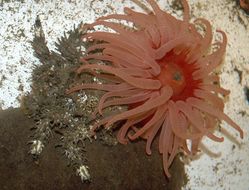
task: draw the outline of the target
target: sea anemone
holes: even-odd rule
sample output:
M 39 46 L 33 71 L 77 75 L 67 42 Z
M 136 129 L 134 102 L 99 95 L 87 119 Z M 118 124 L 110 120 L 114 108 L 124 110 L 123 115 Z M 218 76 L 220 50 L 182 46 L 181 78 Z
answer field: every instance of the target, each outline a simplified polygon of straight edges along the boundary
M 94 114 L 102 115 L 105 108 L 113 106 L 126 105 L 128 109 L 120 113 L 115 112 L 109 116 L 103 117 L 93 128 L 94 132 L 98 127 L 103 126 L 108 130 L 115 123 L 120 121 L 121 126 L 117 136 L 119 142 L 125 144 L 130 140 L 134 140 L 140 137 L 147 140 L 146 153 L 151 155 L 151 144 L 159 133 L 159 151 L 162 155 L 165 174 L 170 177 L 168 169 L 177 153 L 182 150 L 187 154 L 195 154 L 198 150 L 198 145 L 204 135 L 215 141 L 222 142 L 224 137 L 215 136 L 213 132 L 219 121 L 223 120 L 239 132 L 242 139 L 243 132 L 238 125 L 223 112 L 224 107 L 223 98 L 230 93 L 219 85 L 219 78 L 214 71 L 222 62 L 227 42 L 226 34 L 220 30 L 216 30 L 222 39 L 212 44 L 212 30 L 209 21 L 200 18 L 190 23 L 189 8 L 186 0 L 182 0 L 183 10 L 183 19 L 180 20 L 161 10 L 154 0 L 147 0 L 152 10 L 140 2 L 139 5 L 144 9 L 145 13 L 137 12 L 125 6 L 123 14 L 113 14 L 101 17 L 95 22 L 83 27 L 92 29 L 96 26 L 101 25 L 113 31 L 89 31 L 83 36 L 84 40 L 98 42 L 88 48 L 85 55 L 81 60 L 84 64 L 77 70 L 77 74 L 89 72 L 94 76 L 105 79 L 109 83 L 84 83 L 73 87 L 67 92 L 70 93 L 85 89 L 97 89 L 105 92 L 101 98 Z M 116 21 L 125 21 L 133 24 L 133 26 L 122 24 Z

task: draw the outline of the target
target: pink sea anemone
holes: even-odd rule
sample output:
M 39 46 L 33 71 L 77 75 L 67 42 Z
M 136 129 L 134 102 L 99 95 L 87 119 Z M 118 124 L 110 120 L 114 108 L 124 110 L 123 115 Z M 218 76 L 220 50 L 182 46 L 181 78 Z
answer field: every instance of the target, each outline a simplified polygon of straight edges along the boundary
M 77 70 L 78 74 L 89 72 L 100 78 L 108 79 L 109 83 L 99 84 L 81 84 L 73 87 L 67 92 L 70 93 L 85 89 L 95 89 L 107 92 L 100 99 L 96 113 L 102 114 L 104 108 L 120 105 L 127 105 L 129 110 L 103 118 L 95 125 L 94 130 L 100 126 L 108 128 L 118 121 L 123 121 L 117 136 L 118 141 L 123 144 L 140 137 L 147 140 L 146 153 L 151 155 L 151 144 L 159 133 L 159 151 L 162 155 L 165 174 L 170 177 L 168 169 L 177 153 L 181 150 L 188 154 L 194 154 L 198 149 L 198 144 L 204 135 L 215 141 L 219 142 L 223 141 L 223 137 L 218 137 L 213 134 L 214 129 L 219 121 L 223 120 L 239 132 L 243 138 L 243 132 L 238 125 L 223 113 L 224 105 L 222 97 L 228 95 L 228 91 L 219 86 L 219 78 L 213 71 L 221 64 L 227 42 L 226 34 L 219 30 L 217 31 L 223 39 L 212 44 L 212 30 L 209 21 L 202 19 L 197 19 L 193 24 L 189 22 L 189 8 L 186 0 L 182 1 L 184 11 L 182 20 L 177 19 L 171 15 L 161 10 L 154 0 L 146 0 L 152 9 L 142 7 L 146 13 L 136 12 L 130 8 L 124 7 L 124 14 L 112 14 L 100 18 L 95 22 L 84 27 L 91 28 L 101 24 L 115 32 L 94 31 L 86 33 L 83 38 L 90 41 L 94 40 L 104 42 L 95 44 L 88 48 L 85 55 L 82 59 L 83 65 Z M 132 29 L 117 22 L 121 20 L 135 24 Z M 186 145 L 188 140 L 192 146 Z M 90 64 L 90 60 L 97 61 Z

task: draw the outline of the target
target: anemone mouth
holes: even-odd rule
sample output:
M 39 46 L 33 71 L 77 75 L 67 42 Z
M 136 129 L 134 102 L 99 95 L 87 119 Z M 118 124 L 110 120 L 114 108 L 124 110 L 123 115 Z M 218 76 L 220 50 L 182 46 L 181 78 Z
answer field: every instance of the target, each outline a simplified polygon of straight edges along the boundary
M 185 88 L 186 86 L 186 81 L 183 70 L 176 64 L 172 63 L 168 63 L 161 67 L 161 71 L 159 75 L 158 77 L 157 75 L 157 79 L 161 82 L 162 86 L 168 85 L 172 88 L 173 92 L 173 97 L 175 96 L 179 96 Z
M 184 101 L 188 98 L 190 97 L 194 97 L 194 90 L 199 89 L 199 85 L 202 83 L 202 79 L 197 79 L 197 80 L 193 78 L 193 73 L 198 70 L 198 69 L 195 64 L 196 63 L 188 63 L 187 58 L 187 54 L 184 52 L 177 54 L 172 50 L 163 57 L 162 59 L 158 60 L 158 63 L 161 67 L 161 72 L 157 77 L 157 79 L 161 82 L 162 86 L 168 85 L 172 88 L 173 92 L 172 98 L 170 99 L 175 101 L 180 100 Z

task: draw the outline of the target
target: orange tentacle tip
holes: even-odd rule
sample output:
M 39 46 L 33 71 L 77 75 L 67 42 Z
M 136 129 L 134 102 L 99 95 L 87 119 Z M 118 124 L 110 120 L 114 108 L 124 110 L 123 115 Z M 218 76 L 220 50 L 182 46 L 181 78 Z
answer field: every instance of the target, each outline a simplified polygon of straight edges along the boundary
M 240 0 L 239 2 L 242 9 L 246 11 L 248 14 L 249 12 L 249 0 Z

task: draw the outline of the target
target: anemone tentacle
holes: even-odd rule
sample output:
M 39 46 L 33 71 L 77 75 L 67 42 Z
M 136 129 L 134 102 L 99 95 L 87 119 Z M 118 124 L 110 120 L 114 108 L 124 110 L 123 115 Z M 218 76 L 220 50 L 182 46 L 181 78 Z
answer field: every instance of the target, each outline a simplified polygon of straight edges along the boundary
M 89 73 L 102 79 L 107 79 L 105 84 L 80 84 L 69 89 L 68 93 L 88 89 L 103 90 L 104 94 L 100 99 L 99 103 L 93 115 L 100 114 L 104 117 L 92 127 L 93 132 L 102 126 L 108 130 L 116 123 L 120 122 L 121 124 L 117 137 L 118 141 L 123 144 L 141 137 L 146 140 L 146 153 L 150 156 L 152 143 L 159 135 L 159 152 L 163 158 L 163 167 L 166 175 L 170 177 L 169 168 L 174 158 L 180 150 L 188 154 L 195 154 L 204 135 L 216 142 L 222 142 L 225 138 L 214 135 L 213 132 L 219 122 L 223 120 L 236 130 L 243 139 L 243 131 L 235 122 L 224 113 L 224 107 L 223 96 L 229 95 L 229 91 L 221 87 L 219 83 L 219 78 L 214 71 L 222 62 L 226 50 L 227 38 L 223 31 L 217 30 L 223 39 L 212 44 L 213 37 L 211 23 L 204 19 L 196 19 L 194 23 L 190 23 L 190 12 L 187 0 L 181 0 L 184 9 L 182 20 L 178 19 L 160 9 L 155 0 L 147 0 L 148 8 L 142 3 L 137 3 L 145 13 L 135 11 L 128 7 L 124 7 L 124 14 L 113 14 L 101 17 L 95 22 L 84 27 L 90 29 L 100 25 L 112 30 L 112 32 L 96 31 L 87 32 L 82 39 L 97 42 L 86 50 L 86 54 L 82 58 L 83 65 L 77 70 L 77 74 Z M 106 107 L 127 105 L 127 110 L 117 113 L 113 113 L 107 117 L 103 115 Z M 134 28 L 121 25 L 116 21 L 126 21 L 133 24 Z M 197 29 L 197 25 L 202 27 L 202 33 Z M 215 51 L 210 50 L 213 46 L 217 47 Z M 192 146 L 187 146 L 190 141 Z

